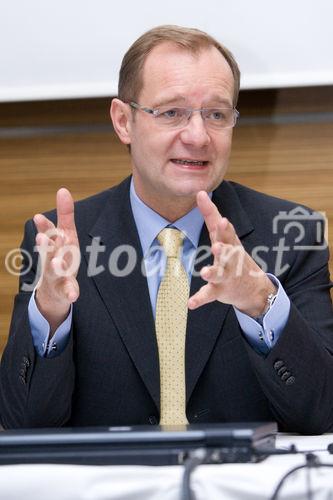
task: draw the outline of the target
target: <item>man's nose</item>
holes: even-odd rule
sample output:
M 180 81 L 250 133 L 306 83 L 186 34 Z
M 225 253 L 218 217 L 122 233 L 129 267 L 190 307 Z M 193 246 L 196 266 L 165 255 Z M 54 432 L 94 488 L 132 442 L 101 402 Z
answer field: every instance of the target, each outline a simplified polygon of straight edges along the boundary
M 203 147 L 209 144 L 211 139 L 207 131 L 206 125 L 204 120 L 202 117 L 200 112 L 194 112 L 190 117 L 187 123 L 181 131 L 181 139 L 184 144 L 192 145 L 199 147 Z

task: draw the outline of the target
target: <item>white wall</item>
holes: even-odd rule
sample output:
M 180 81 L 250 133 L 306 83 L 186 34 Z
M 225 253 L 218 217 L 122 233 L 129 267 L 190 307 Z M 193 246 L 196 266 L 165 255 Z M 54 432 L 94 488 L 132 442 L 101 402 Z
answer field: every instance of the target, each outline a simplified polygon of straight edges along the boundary
M 196 27 L 208 31 L 229 47 L 241 66 L 243 89 L 333 84 L 333 0 L 163 0 L 41 0 L 0 0 L 0 101 L 28 100 L 104 96 L 116 95 L 117 77 L 122 56 L 132 42 L 147 29 L 159 24 L 177 24 Z

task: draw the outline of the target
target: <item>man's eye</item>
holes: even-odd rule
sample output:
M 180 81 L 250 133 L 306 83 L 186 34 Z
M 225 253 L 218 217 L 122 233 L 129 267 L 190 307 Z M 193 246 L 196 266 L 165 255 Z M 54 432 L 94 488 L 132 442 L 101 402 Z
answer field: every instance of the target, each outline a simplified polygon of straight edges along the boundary
M 218 110 L 213 110 L 209 113 L 208 118 L 217 121 L 222 121 L 226 119 L 226 117 L 225 115 L 222 111 Z
M 175 118 L 181 116 L 180 110 L 176 108 L 172 108 L 165 111 L 162 112 L 164 113 L 161 113 L 162 116 L 166 118 Z

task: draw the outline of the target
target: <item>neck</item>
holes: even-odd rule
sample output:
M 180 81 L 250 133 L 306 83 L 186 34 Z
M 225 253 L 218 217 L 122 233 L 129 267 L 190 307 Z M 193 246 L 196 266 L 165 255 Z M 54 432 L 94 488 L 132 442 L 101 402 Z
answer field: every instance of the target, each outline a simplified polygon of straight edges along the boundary
M 167 201 L 159 199 L 157 200 L 152 199 L 146 200 L 147 199 L 142 199 L 143 202 L 160 215 L 164 218 L 170 222 L 174 222 L 182 217 L 192 210 L 196 205 L 196 201 L 195 197 L 191 200 L 184 200 L 180 198 L 172 201 Z
M 196 205 L 196 196 L 194 195 L 190 197 L 176 196 L 172 199 L 168 198 L 163 198 L 163 196 L 150 192 L 151 193 L 143 192 L 134 182 L 135 191 L 137 195 L 143 203 L 170 222 L 174 222 L 182 217 L 192 210 Z
M 159 206 L 153 207 L 155 206 L 147 205 L 151 208 L 164 218 L 170 222 L 173 222 L 179 219 L 185 215 L 193 209 L 196 205 L 195 200 L 193 203 L 184 207 L 183 208 L 178 205 L 177 206 L 173 205 L 165 207 L 161 207 L 161 203 Z

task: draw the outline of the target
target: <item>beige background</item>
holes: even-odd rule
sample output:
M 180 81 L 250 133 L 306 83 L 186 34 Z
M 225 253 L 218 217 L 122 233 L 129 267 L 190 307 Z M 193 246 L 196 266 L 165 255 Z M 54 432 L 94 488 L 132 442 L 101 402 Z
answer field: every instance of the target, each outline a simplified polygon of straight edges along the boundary
M 0 352 L 2 352 L 7 337 L 14 294 L 17 289 L 17 278 L 7 272 L 4 265 L 5 257 L 10 250 L 19 246 L 21 240 L 24 221 L 35 213 L 55 207 L 55 191 L 62 186 L 68 187 L 76 200 L 90 195 L 117 183 L 131 172 L 128 152 L 118 141 L 109 124 L 108 111 L 109 99 L 85 100 L 0 104 L 0 170 L 1 174 L 0 199 Z M 234 133 L 234 143 L 228 178 L 267 193 L 308 205 L 316 210 L 325 211 L 331 225 L 333 217 L 333 87 L 319 87 L 298 89 L 242 92 L 238 108 L 241 113 L 241 120 Z M 332 249 L 333 235 L 329 230 L 329 242 Z

